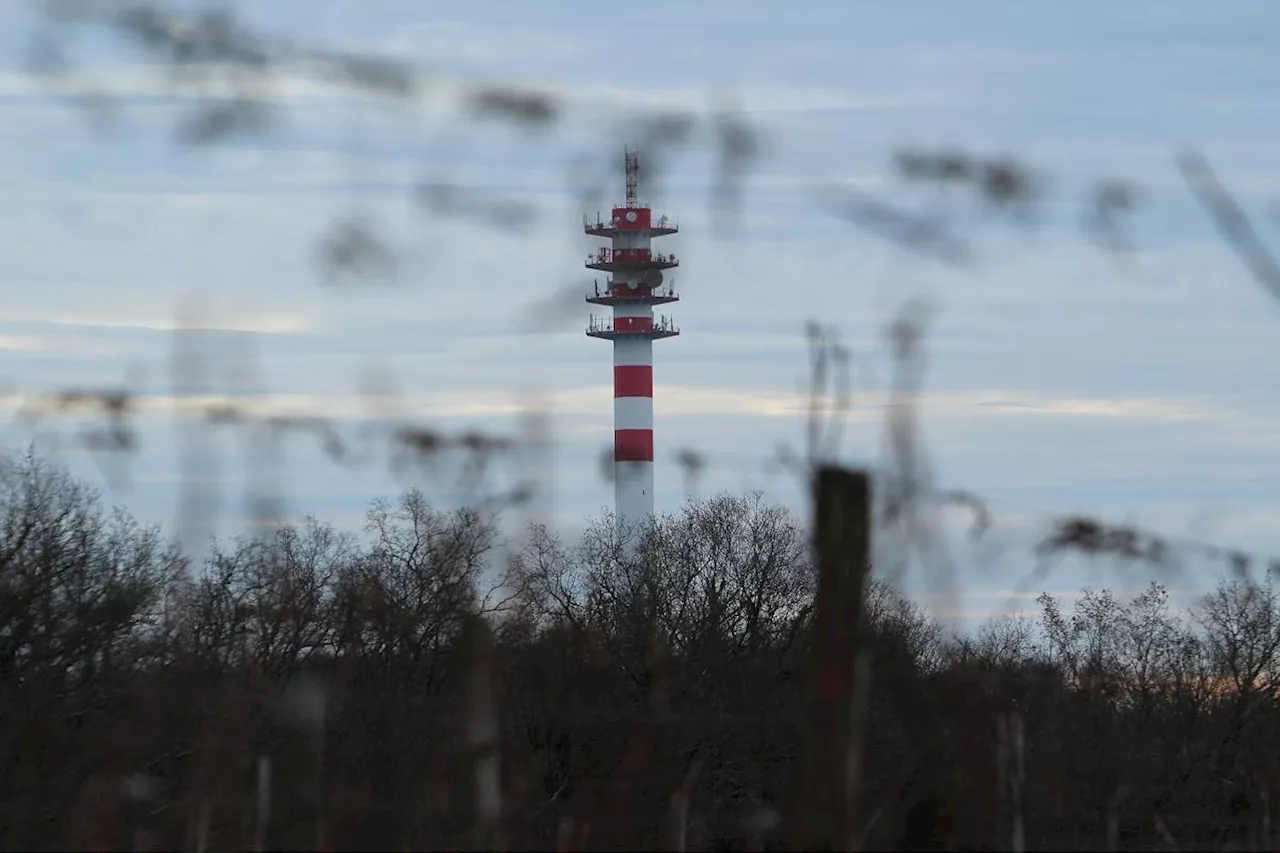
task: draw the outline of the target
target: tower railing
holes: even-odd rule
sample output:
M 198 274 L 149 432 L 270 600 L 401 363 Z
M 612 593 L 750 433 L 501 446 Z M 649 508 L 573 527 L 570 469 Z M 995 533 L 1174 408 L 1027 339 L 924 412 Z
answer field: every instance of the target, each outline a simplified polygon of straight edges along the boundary
M 676 300 L 680 298 L 673 285 L 651 287 L 642 283 L 632 290 L 626 283 L 608 279 L 602 289 L 598 281 L 593 282 L 594 298 L 604 298 L 637 299 L 658 298 Z
M 651 333 L 670 334 L 679 334 L 679 328 L 667 317 L 654 318 L 644 317 L 624 317 L 610 318 L 591 315 L 588 327 L 588 334 L 608 333 L 615 334 L 647 334 Z
M 584 228 L 591 230 L 604 230 L 608 229 L 627 230 L 661 230 L 673 232 L 678 231 L 678 222 L 671 220 L 666 214 L 651 221 L 647 228 L 642 228 L 635 224 L 617 220 L 603 220 L 598 214 L 594 224 L 585 213 L 583 217 Z
M 674 254 L 665 254 L 653 252 L 647 249 L 622 249 L 614 250 L 606 248 L 601 248 L 593 255 L 588 255 L 586 261 L 587 265 L 596 264 L 649 264 L 678 265 L 679 261 Z

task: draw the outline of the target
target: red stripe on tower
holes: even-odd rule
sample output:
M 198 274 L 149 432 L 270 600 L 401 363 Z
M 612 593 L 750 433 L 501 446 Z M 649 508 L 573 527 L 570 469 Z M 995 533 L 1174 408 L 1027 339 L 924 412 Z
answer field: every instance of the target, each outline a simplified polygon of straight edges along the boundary
M 653 429 L 615 429 L 615 462 L 653 462 L 654 456 Z
M 614 390 L 615 398 L 630 397 L 653 397 L 653 369 L 651 365 L 614 366 Z

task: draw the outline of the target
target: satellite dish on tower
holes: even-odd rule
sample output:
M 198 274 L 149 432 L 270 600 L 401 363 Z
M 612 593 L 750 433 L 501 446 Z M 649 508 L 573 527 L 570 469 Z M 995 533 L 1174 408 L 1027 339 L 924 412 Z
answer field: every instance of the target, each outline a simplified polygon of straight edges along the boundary
M 661 271 L 656 269 L 652 269 L 645 272 L 642 278 L 642 282 L 646 287 L 655 288 L 661 285 L 664 277 Z

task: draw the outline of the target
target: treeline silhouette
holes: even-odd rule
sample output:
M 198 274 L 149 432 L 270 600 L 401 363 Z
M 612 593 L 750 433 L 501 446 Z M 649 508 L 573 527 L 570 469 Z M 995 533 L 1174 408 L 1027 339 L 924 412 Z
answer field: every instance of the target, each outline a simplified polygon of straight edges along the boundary
M 804 679 L 815 637 L 817 574 L 807 524 L 755 494 L 695 499 L 642 532 L 631 557 L 604 516 L 572 542 L 533 524 L 513 549 L 505 548 L 495 514 L 434 508 L 418 490 L 370 506 L 364 531 L 345 532 L 313 519 L 215 545 L 199 565 L 57 466 L 29 453 L 5 457 L 0 467 L 0 842 L 3 849 L 777 849 L 810 717 Z M 863 591 L 869 673 L 853 844 L 872 849 L 1265 849 L 1272 846 L 1279 743 L 1280 602 L 1268 583 L 1230 575 L 1185 614 L 1158 582 L 1128 601 L 1108 591 L 1085 591 L 1070 609 L 1042 594 L 1039 619 L 1009 616 L 957 637 L 879 578 Z

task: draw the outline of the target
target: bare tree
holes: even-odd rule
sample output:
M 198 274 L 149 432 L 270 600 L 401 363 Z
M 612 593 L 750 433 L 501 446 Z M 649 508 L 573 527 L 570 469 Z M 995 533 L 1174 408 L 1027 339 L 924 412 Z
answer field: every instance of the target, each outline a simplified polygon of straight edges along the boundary
M 1277 668 L 1280 663 L 1280 601 L 1269 580 L 1259 583 L 1237 577 L 1221 581 L 1211 593 L 1204 597 L 1194 612 L 1194 617 L 1204 632 L 1216 674 L 1228 679 L 1234 692 L 1242 697 L 1264 696 L 1270 698 L 1277 688 Z

